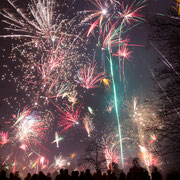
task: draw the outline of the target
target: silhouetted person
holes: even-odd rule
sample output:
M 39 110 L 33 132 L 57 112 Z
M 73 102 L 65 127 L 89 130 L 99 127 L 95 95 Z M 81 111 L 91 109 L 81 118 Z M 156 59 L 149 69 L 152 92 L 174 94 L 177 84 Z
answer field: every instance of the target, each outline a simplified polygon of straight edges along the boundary
M 79 178 L 79 180 L 84 180 L 85 179 L 85 175 L 83 171 L 81 171 Z
M 130 169 L 127 175 L 127 180 L 140 180 L 140 167 L 137 159 L 134 159 L 133 162 L 133 167 L 131 168 Z
M 139 173 L 139 177 L 140 179 L 138 180 L 144 180 L 145 178 L 145 169 L 141 167 L 140 166 Z
M 144 180 L 150 180 L 151 179 L 149 174 L 147 170 L 145 170 L 144 175 L 145 175 L 144 178 L 145 176 Z
M 112 180 L 117 180 L 117 178 L 115 172 L 112 172 L 111 177 Z
M 100 170 L 96 170 L 98 171 L 94 174 L 94 177 L 93 175 L 94 180 L 102 180 L 102 175 Z
M 71 176 L 71 180 L 79 180 L 79 172 L 77 171 L 72 171 Z
M 70 180 L 71 177 L 70 176 L 68 173 L 68 169 L 65 169 L 64 172 L 64 177 L 63 175 L 64 179 L 65 180 Z
M 103 173 L 102 178 L 102 180 L 106 180 L 107 178 L 106 177 L 106 173 Z
M 152 180 L 162 180 L 162 176 L 160 172 L 159 172 L 157 167 L 154 167 L 152 173 Z
M 177 171 L 173 171 L 171 172 L 166 175 L 166 179 L 164 180 L 180 180 L 180 172 Z
M 63 180 L 64 170 L 62 168 L 60 171 L 60 174 L 56 176 L 55 180 Z
M 21 178 L 19 176 L 19 171 L 16 171 L 14 175 L 14 180 L 21 180 Z
M 120 180 L 126 180 L 126 174 L 122 171 L 124 170 L 120 170 L 119 179 Z
M 10 177 L 9 180 L 13 180 L 14 178 L 14 174 L 12 173 L 10 173 Z
M 8 180 L 8 178 L 6 176 L 6 171 L 5 170 L 1 170 L 0 175 L 0 180 Z
M 111 170 L 108 170 L 107 173 L 106 180 L 112 180 Z
M 51 175 L 51 173 L 49 171 L 47 174 L 47 180 L 52 180 Z
M 93 180 L 92 173 L 91 175 L 90 169 L 86 169 L 85 176 L 85 180 Z
M 111 168 L 112 166 L 112 171 L 111 169 L 112 173 L 115 173 L 115 175 L 118 179 L 119 177 L 119 171 L 120 173 L 119 165 L 118 164 L 113 162 Z
M 52 175 L 52 179 L 55 180 L 57 175 L 58 175 L 58 172 L 56 171 L 54 171 Z
M 31 176 L 30 172 L 29 174 L 28 172 L 27 175 L 24 179 L 25 180 L 30 180 Z
M 47 178 L 43 172 L 41 170 L 39 173 L 39 180 L 47 180 Z
M 33 174 L 31 178 L 29 179 L 32 180 L 39 180 L 38 175 L 37 174 Z

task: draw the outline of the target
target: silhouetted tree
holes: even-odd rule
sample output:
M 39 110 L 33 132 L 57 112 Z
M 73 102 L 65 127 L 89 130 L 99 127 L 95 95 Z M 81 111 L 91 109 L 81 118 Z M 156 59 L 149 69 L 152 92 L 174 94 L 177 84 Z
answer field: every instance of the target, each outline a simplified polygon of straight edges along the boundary
M 180 62 L 179 64 L 180 56 L 180 17 L 177 12 L 174 4 L 174 8 L 169 9 L 166 15 L 157 14 L 149 18 L 148 22 L 150 45 L 159 53 L 158 63 L 154 72 L 156 73 L 151 72 L 154 80 L 156 83 L 159 96 L 157 103 L 159 111 L 158 115 L 162 123 L 159 124 L 159 126 L 154 126 L 154 131 L 158 132 L 158 149 L 162 157 L 169 162 L 172 162 L 177 165 L 179 163 L 180 164 L 179 158 L 174 158 L 180 156 Z
M 78 166 L 84 165 L 89 168 L 93 168 L 97 171 L 98 170 L 104 169 L 105 168 L 105 164 L 106 160 L 103 152 L 103 148 L 101 144 L 96 141 L 91 141 L 85 150 L 82 156 L 80 157 L 78 165 L 80 165 Z

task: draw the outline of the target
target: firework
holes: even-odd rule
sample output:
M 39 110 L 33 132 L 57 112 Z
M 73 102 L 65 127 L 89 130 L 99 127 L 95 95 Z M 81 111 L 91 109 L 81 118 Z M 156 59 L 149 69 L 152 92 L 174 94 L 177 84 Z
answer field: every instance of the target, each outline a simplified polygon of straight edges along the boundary
M 125 59 L 129 60 L 127 59 L 129 59 L 132 52 L 133 51 L 128 51 L 127 46 L 127 44 L 124 44 L 124 45 L 120 47 L 120 50 L 119 48 L 117 54 L 114 54 L 114 55 L 119 57 L 120 59 L 122 56 L 122 66 L 121 65 L 121 61 L 119 61 L 120 65 L 119 63 L 119 73 L 121 73 L 122 72 L 123 76 L 123 81 L 125 82 L 124 65 Z M 121 80 L 121 76 L 120 74 L 120 78 Z M 122 69 L 121 71 L 121 66 L 122 68 Z
M 55 12 L 55 1 L 53 0 L 32 0 L 28 10 L 31 12 L 27 13 L 23 9 L 19 8 L 18 7 L 13 1 L 9 0 L 7 0 L 12 7 L 16 10 L 17 14 L 15 15 L 11 13 L 4 9 L 2 14 L 5 18 L 7 20 L 3 20 L 6 24 L 10 26 L 11 27 L 5 28 L 9 31 L 11 31 L 14 33 L 10 35 L 5 35 L 2 37 L 21 38 L 28 38 L 31 40 L 27 43 L 38 45 L 40 44 L 38 43 L 43 43 L 44 40 L 53 43 L 56 39 L 56 35 L 61 33 L 59 33 L 62 27 L 63 26 L 67 23 L 66 20 L 59 22 L 60 15 L 56 17 Z M 28 17 L 30 16 L 31 18 Z
M 61 130 L 61 134 L 62 132 L 67 130 L 72 127 L 72 126 L 77 125 L 79 124 L 79 120 L 81 120 L 80 116 L 81 110 L 80 112 L 81 105 L 79 105 L 74 111 L 74 108 L 73 107 L 68 105 L 66 101 L 66 109 L 64 111 L 59 108 L 58 109 L 61 114 L 59 114 L 60 116 L 61 121 L 59 123 L 59 127 L 64 127 L 62 131 Z
M 126 7 L 124 1 L 121 5 L 121 8 L 120 17 L 124 18 L 123 19 L 123 23 L 127 23 L 130 24 L 134 22 L 142 22 L 143 20 L 142 15 L 138 13 L 145 7 L 145 4 L 146 0 L 142 0 L 136 3 L 136 1 L 132 1 L 134 2 L 130 5 L 126 5 Z
M 13 126 L 17 126 L 15 125 L 17 124 L 26 117 L 28 117 L 30 114 L 32 110 L 27 106 L 25 106 L 22 111 L 21 113 L 19 108 L 19 110 L 17 114 L 18 115 L 13 115 L 13 118 L 17 119 L 16 120 Z
M 112 167 L 112 163 L 117 163 L 118 165 L 120 157 L 119 156 L 119 142 L 114 139 L 116 138 L 113 138 L 109 136 L 110 137 L 105 138 L 107 139 L 103 138 L 104 154 L 106 159 L 107 167 L 109 168 L 111 164 Z
M 72 103 L 72 109 L 76 103 L 77 105 L 77 91 L 73 90 L 75 91 L 71 91 L 73 92 L 67 94 L 66 96 L 68 97 L 68 102 Z
M 1 145 L 3 145 L 7 144 L 10 140 L 8 138 L 8 134 L 10 133 L 1 131 Z
M 56 133 L 55 131 L 55 140 L 51 143 L 56 143 L 58 149 L 59 145 L 59 142 L 64 139 L 62 138 L 64 137 L 59 136 L 57 131 Z
M 110 88 L 110 82 L 112 81 L 106 78 L 103 78 L 100 82 L 100 84 L 103 83 L 105 88 L 106 90 L 106 88 Z
M 141 146 L 139 146 L 140 148 L 140 153 L 141 151 L 140 156 L 140 157 L 143 161 L 147 168 L 148 170 L 149 168 L 149 167 L 153 166 L 157 166 L 158 165 L 158 161 L 157 158 L 156 158 L 150 153 L 148 151 L 145 147 Z
M 83 119 L 84 126 L 87 132 L 89 138 L 91 135 L 92 130 L 93 132 L 94 127 L 92 121 L 92 119 L 87 113 Z
M 47 167 L 49 164 L 49 160 L 43 156 L 42 155 L 39 159 L 39 162 L 41 166 L 41 170 L 42 169 L 48 168 Z
M 114 108 L 114 102 L 112 101 L 111 100 L 108 104 L 107 109 L 106 107 L 105 111 L 111 113 L 113 108 Z
M 102 28 L 102 25 L 104 17 L 108 16 L 107 15 L 107 10 L 105 5 L 102 1 L 101 3 L 101 0 L 91 0 L 90 2 L 94 5 L 95 5 L 98 10 L 87 10 L 82 13 L 86 14 L 90 14 L 86 16 L 85 19 L 83 19 L 82 23 L 86 23 L 86 22 L 91 20 L 95 18 L 97 18 L 91 25 L 88 31 L 87 36 L 91 35 L 90 34 L 94 29 L 95 28 L 99 25 L 99 28 Z
M 155 142 L 156 140 L 157 142 L 157 135 L 153 134 L 149 136 L 151 137 L 150 138 L 149 143 L 151 144 Z
M 19 148 L 25 151 L 27 151 L 25 150 L 29 147 L 25 144 L 22 144 Z
M 21 143 L 21 145 L 31 146 L 32 144 L 36 145 L 37 144 L 41 145 L 43 147 L 40 143 L 41 140 L 44 139 L 45 139 L 45 131 L 47 130 L 46 125 L 40 117 L 32 112 L 31 112 L 32 111 L 29 107 L 28 112 L 30 112 L 32 113 L 26 113 L 26 117 L 23 112 L 24 112 L 24 110 L 16 116 L 17 117 L 16 121 L 12 127 L 14 130 L 15 136 L 17 140 Z M 21 120 L 18 119 L 21 118 Z M 22 116 L 23 114 L 23 118 Z
M 12 154 L 9 154 L 5 160 L 1 165 L 2 166 L 7 162 L 12 155 L 14 153 L 10 153 Z
M 99 73 L 96 75 L 94 75 L 95 68 L 97 64 L 97 62 L 93 67 L 90 63 L 88 69 L 85 64 L 84 67 L 78 74 L 78 80 L 75 81 L 79 84 L 80 84 L 81 87 L 88 89 L 95 88 L 99 86 L 95 84 L 97 83 L 102 80 L 102 79 L 106 77 L 103 72 Z
M 12 171 L 14 175 L 16 168 L 16 159 L 15 157 L 13 164 L 12 163 L 13 168 Z
M 157 126 L 159 123 L 159 121 L 155 113 L 155 107 L 147 105 L 148 104 L 140 104 L 140 101 L 138 101 L 137 97 L 134 97 L 133 99 L 133 103 L 129 106 L 132 108 L 130 108 L 132 112 L 130 112 L 135 128 L 137 132 L 134 141 L 137 139 L 137 143 L 136 143 L 140 152 L 139 151 L 139 156 L 142 162 L 147 169 L 150 175 L 152 164 L 153 165 L 158 165 L 158 161 L 157 158 L 155 158 L 152 152 L 154 152 L 155 148 L 155 141 L 157 141 L 157 137 L 151 130 L 155 123 Z M 150 132 L 150 136 L 149 134 Z
M 72 153 L 71 155 L 71 159 L 72 159 L 78 155 L 76 153 Z
M 89 106 L 88 107 L 88 111 L 91 113 L 89 114 L 95 115 L 94 110 Z
M 68 161 L 65 159 L 64 158 L 60 153 L 59 155 L 54 157 L 55 162 L 54 163 L 55 168 L 57 169 L 64 168 L 68 165 Z
M 23 81 L 11 74 L 11 76 L 17 85 L 16 91 L 23 90 L 32 103 L 33 104 L 39 107 L 42 105 L 47 105 L 50 100 L 57 101 L 70 88 L 71 84 L 69 81 L 70 78 L 80 66 L 80 59 L 86 57 L 84 52 L 79 53 L 80 49 L 85 49 L 84 45 L 88 42 L 80 37 L 80 32 L 75 24 L 76 18 L 70 19 L 57 11 L 55 0 L 31 0 L 26 10 L 19 8 L 18 3 L 10 0 L 7 0 L 13 9 L 14 13 L 13 15 L 9 10 L 5 9 L 2 12 L 7 28 L 6 35 L 1 35 L 0 37 L 9 37 L 21 40 L 16 46 L 13 46 L 11 57 L 13 61 L 17 61 L 18 53 L 20 56 L 17 63 L 21 63 L 14 69 L 19 69 L 23 75 Z M 9 98 L 7 98 L 8 104 L 9 102 Z

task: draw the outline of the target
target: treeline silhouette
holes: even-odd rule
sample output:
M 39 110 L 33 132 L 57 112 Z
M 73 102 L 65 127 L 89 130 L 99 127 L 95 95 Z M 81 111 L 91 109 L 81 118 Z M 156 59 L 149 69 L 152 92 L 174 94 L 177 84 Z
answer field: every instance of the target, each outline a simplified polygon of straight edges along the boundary
M 99 170 L 93 174 L 91 174 L 90 169 L 86 169 L 86 171 L 81 171 L 79 174 L 79 171 L 72 171 L 70 176 L 68 169 L 61 169 L 59 173 L 56 171 L 52 174 L 49 173 L 46 175 L 41 171 L 37 174 L 30 175 L 32 174 L 28 173 L 27 175 L 24 179 L 25 180 L 163 180 L 162 174 L 160 172 L 156 167 L 154 167 L 150 175 L 147 170 L 144 168 L 136 166 L 132 166 L 134 167 L 130 168 L 128 173 L 127 174 L 122 171 L 124 170 L 119 170 L 119 172 L 114 172 L 110 170 L 107 170 L 107 173 L 103 173 Z M 1 170 L 0 175 L 0 180 L 24 180 L 20 178 L 20 174 L 17 170 L 15 173 L 10 173 L 9 177 L 8 178 L 5 170 Z M 175 171 L 174 172 L 168 173 L 166 175 L 164 179 L 167 180 L 180 180 L 180 173 Z

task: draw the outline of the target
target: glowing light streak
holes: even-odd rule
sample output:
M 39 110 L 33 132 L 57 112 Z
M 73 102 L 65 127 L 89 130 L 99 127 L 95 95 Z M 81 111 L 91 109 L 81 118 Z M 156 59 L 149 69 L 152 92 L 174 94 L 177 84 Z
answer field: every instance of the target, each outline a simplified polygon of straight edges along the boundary
M 120 147 L 121 153 L 120 151 L 121 155 L 121 162 L 122 168 L 124 167 L 124 163 L 123 150 L 122 140 L 121 127 L 119 117 L 118 105 L 117 100 L 116 88 L 115 84 L 114 75 L 113 68 L 112 59 L 110 51 L 110 46 L 109 49 L 109 58 L 110 66 L 112 81 L 113 86 L 114 98 L 114 102 L 116 113 L 116 117 L 118 125 L 118 131 L 120 143 Z
M 12 154 L 9 154 L 5 160 L 1 165 L 2 166 L 7 162 L 12 155 L 14 153 L 10 153 Z
M 93 115 L 95 115 L 94 111 L 93 110 L 89 105 L 88 107 L 88 111 Z

